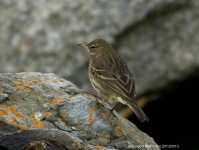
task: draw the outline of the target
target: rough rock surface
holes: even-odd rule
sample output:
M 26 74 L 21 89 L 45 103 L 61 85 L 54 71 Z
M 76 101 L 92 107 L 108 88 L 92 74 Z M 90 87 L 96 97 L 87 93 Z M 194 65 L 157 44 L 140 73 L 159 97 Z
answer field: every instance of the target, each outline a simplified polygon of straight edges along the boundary
M 1 72 L 28 72 L 32 71 L 49 72 L 55 72 L 60 76 L 68 79 L 76 84 L 88 89 L 88 83 L 87 69 L 89 56 L 86 51 L 76 46 L 77 43 L 86 43 L 96 38 L 103 38 L 112 43 L 117 51 L 121 54 L 129 66 L 135 77 L 138 89 L 138 95 L 159 89 L 171 82 L 180 80 L 186 78 L 198 68 L 199 64 L 199 55 L 198 46 L 199 40 L 198 36 L 199 32 L 199 22 L 198 15 L 199 0 L 137 0 L 107 1 L 103 0 L 99 1 L 93 0 L 82 1 L 60 0 L 59 1 L 53 0 L 44 1 L 36 0 L 32 1 L 26 0 L 4 0 L 0 2 L 0 11 L 1 15 L 0 20 L 0 68 Z
M 18 150 L 19 149 L 24 149 L 29 146 L 36 145 L 45 145 L 50 149 L 103 149 L 107 150 L 112 149 L 131 149 L 135 148 L 142 149 L 142 148 L 153 149 L 158 146 L 151 137 L 141 131 L 132 123 L 126 119 L 121 117 L 118 113 L 114 111 L 117 118 L 106 109 L 96 102 L 96 98 L 85 94 L 70 82 L 51 73 L 24 72 L 15 74 L 7 73 L 0 74 L 0 146 Z M 105 106 L 109 107 L 105 102 L 99 102 Z M 146 145 L 150 146 L 152 147 L 146 147 Z

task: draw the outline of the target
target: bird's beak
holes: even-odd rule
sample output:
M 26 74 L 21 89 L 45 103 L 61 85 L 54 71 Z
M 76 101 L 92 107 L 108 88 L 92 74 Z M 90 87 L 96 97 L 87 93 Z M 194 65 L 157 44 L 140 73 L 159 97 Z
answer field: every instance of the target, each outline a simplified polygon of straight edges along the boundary
M 76 45 L 81 46 L 87 48 L 87 44 L 78 44 Z

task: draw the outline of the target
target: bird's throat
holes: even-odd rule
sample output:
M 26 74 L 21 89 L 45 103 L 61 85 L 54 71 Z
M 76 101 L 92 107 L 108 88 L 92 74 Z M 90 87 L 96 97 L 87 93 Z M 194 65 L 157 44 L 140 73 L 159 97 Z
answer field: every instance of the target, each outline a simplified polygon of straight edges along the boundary
M 97 56 L 93 54 L 90 54 L 91 59 L 92 58 L 95 58 Z

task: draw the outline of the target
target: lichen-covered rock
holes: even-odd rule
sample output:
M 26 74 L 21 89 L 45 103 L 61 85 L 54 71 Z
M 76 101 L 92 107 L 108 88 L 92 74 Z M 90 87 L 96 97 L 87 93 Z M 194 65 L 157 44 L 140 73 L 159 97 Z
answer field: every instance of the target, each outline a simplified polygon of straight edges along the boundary
M 0 74 L 0 146 L 11 148 L 8 145 L 15 147 L 17 149 L 26 148 L 28 144 L 36 142 L 38 145 L 38 141 L 46 143 L 50 147 L 56 146 L 61 149 L 64 148 L 72 149 L 72 146 L 84 149 L 123 149 L 144 148 L 148 145 L 154 147 L 146 147 L 149 149 L 159 146 L 149 136 L 138 129 L 135 124 L 122 117 L 114 111 L 117 118 L 105 108 L 96 102 L 96 98 L 92 96 L 85 94 L 78 89 L 74 84 L 59 77 L 54 74 L 50 73 L 49 74 L 32 72 L 28 73 L 20 73 L 12 74 L 8 73 Z M 99 102 L 105 106 L 109 107 L 105 102 Z M 22 143 L 27 138 L 27 144 Z M 16 144 L 16 142 L 21 142 L 21 144 Z M 22 131 L 16 132 L 19 130 L 24 130 Z M 40 128 L 39 130 L 34 128 Z M 22 136 L 24 140 L 21 139 Z

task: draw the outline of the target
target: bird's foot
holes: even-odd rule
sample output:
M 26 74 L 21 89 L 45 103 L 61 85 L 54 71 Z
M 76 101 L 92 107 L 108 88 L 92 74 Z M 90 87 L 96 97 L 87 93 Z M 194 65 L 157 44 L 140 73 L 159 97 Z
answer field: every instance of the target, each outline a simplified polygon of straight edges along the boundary
M 115 109 L 111 109 L 105 108 L 108 109 L 111 114 L 113 114 L 113 115 L 118 121 L 118 117 L 114 114 L 113 110 Z
M 97 92 L 93 93 L 87 92 L 85 90 L 85 93 L 92 95 L 96 98 L 96 99 L 98 103 L 99 101 L 97 99 L 98 98 L 103 101 L 105 100 L 101 99 L 103 98 L 98 95 L 97 96 Z
M 116 117 L 118 121 L 118 117 L 113 113 L 113 110 L 121 103 L 117 103 L 112 109 L 105 108 L 108 109 L 114 116 L 115 117 Z

